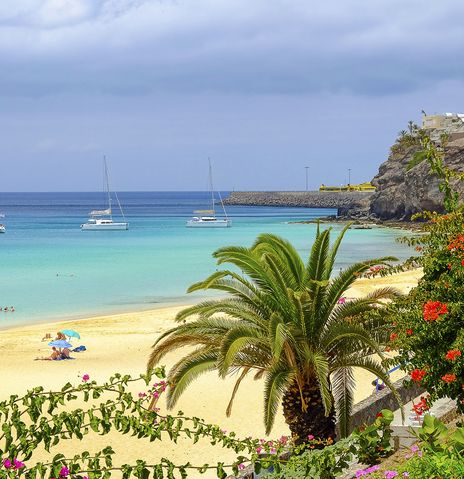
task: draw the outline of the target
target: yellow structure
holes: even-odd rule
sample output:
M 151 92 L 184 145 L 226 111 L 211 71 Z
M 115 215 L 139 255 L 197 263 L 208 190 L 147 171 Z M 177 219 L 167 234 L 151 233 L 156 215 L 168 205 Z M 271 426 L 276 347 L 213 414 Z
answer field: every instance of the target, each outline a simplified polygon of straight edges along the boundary
M 369 182 L 358 184 L 352 184 L 336 186 L 327 186 L 323 184 L 320 186 L 319 191 L 333 192 L 348 191 L 352 191 L 373 192 L 377 189 Z

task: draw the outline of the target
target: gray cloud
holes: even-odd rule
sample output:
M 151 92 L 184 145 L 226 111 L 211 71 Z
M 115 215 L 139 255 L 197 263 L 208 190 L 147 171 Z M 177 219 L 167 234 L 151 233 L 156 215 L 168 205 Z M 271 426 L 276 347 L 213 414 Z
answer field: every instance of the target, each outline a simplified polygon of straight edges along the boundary
M 464 33 L 460 20 L 464 13 L 464 4 L 458 1 L 446 1 L 424 8 L 422 2 L 392 0 L 367 3 L 356 0 L 319 2 L 303 0 L 286 1 L 282 0 L 214 0 L 20 0 L 10 11 L 0 11 L 0 50 L 3 65 L 0 86 L 1 95 L 40 95 L 61 92 L 120 95 L 140 95 L 164 91 L 185 92 L 218 92 L 299 94 L 326 91 L 374 95 L 392 94 L 427 87 L 437 82 L 462 79 Z

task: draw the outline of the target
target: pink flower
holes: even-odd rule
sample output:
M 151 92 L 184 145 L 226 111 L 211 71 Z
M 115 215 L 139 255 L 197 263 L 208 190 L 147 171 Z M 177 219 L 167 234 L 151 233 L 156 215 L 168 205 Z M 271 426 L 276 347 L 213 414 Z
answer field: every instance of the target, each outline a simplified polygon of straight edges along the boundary
M 263 451 L 263 448 L 259 446 L 259 447 L 256 448 L 256 453 L 259 454 Z
M 281 436 L 279 440 L 279 441 L 282 445 L 286 445 L 288 441 L 288 436 Z
M 271 455 L 272 454 L 276 454 L 276 448 L 272 447 L 270 450 Z
M 154 399 L 155 398 L 159 398 L 159 393 L 155 391 L 153 394 Z
M 385 471 L 384 475 L 386 479 L 391 479 L 397 476 L 399 472 L 391 470 L 386 470 L 388 471 Z
M 238 465 L 238 469 L 241 470 L 245 469 L 245 465 L 242 463 L 241 463 Z
M 25 465 L 24 463 L 20 461 L 15 458 L 14 461 L 14 468 L 16 469 L 20 469 L 26 466 Z
M 402 475 L 404 477 L 409 477 L 409 473 L 407 472 L 403 472 Z
M 146 397 L 146 393 L 144 392 L 139 392 L 138 395 L 139 399 L 140 398 Z
M 68 476 L 70 472 L 69 473 L 69 469 L 66 467 L 62 467 L 59 474 L 61 476 L 59 477 L 64 477 Z
M 7 469 L 11 468 L 13 465 L 10 459 L 4 459 L 2 462 L 3 466 Z
M 89 374 L 84 374 L 82 377 L 82 381 L 86 383 L 87 382 L 88 382 L 90 378 Z
M 308 440 L 311 441 L 315 438 L 315 436 L 311 434 L 310 433 L 307 437 Z

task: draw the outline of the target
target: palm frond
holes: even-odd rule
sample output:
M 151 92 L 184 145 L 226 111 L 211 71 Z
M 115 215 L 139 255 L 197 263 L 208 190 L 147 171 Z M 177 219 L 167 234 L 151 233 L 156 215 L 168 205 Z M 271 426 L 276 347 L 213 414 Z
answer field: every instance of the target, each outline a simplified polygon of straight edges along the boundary
M 279 258 L 279 266 L 285 271 L 288 282 L 287 286 L 294 289 L 299 289 L 304 278 L 305 272 L 305 266 L 300 256 L 297 251 L 290 242 L 279 236 L 271 234 L 260 234 L 252 247 L 252 249 L 258 248 L 260 251 L 264 250 L 272 253 Z
M 269 434 L 274 423 L 276 413 L 278 409 L 282 395 L 287 387 L 292 377 L 291 373 L 288 369 L 280 367 L 281 368 L 271 369 L 266 375 L 264 395 L 264 421 L 266 434 Z
M 244 368 L 242 372 L 236 382 L 228 405 L 226 411 L 226 417 L 230 417 L 232 410 L 233 403 L 237 392 L 242 381 L 246 376 L 250 370 L 250 368 Z
M 330 373 L 329 368 L 329 364 L 326 355 L 322 354 L 319 352 L 314 352 L 309 358 L 309 360 L 314 369 L 315 374 L 317 379 L 326 416 L 329 416 L 331 411 L 333 407 L 333 401 L 332 394 L 330 390 L 330 384 L 329 377 Z
M 330 228 L 317 235 L 316 239 L 312 247 L 308 261 L 306 266 L 305 283 L 311 280 L 321 281 L 323 278 L 324 267 L 329 249 Z
M 345 225 L 345 227 L 341 231 L 335 241 L 331 249 L 324 266 L 324 273 L 323 275 L 324 279 L 330 279 L 333 267 L 338 250 L 347 230 L 349 229 L 352 223 L 350 222 Z
M 373 374 L 383 381 L 387 387 L 391 390 L 401 410 L 402 418 L 404 421 L 404 410 L 401 398 L 384 367 L 377 361 L 371 357 L 365 357 L 357 358 L 352 356 L 351 358 L 347 357 L 340 357 L 333 365 L 333 369 L 334 373 L 339 367 L 357 367 L 365 370 Z
M 341 438 L 347 437 L 349 434 L 349 429 L 351 418 L 351 413 L 354 402 L 354 395 L 355 381 L 352 367 L 339 367 L 333 374 L 331 378 L 332 388 L 335 402 Z
M 167 395 L 167 404 L 168 408 L 174 407 L 179 398 L 191 382 L 199 376 L 207 372 L 216 368 L 217 356 L 218 352 L 207 348 L 202 348 L 192 353 L 177 362 L 170 371 L 167 379 L 170 386 Z
M 230 330 L 225 336 L 221 342 L 220 353 L 218 360 L 218 369 L 221 377 L 225 377 L 233 364 L 238 353 L 244 349 L 262 341 L 262 336 L 257 329 L 244 325 L 237 325 L 235 328 Z

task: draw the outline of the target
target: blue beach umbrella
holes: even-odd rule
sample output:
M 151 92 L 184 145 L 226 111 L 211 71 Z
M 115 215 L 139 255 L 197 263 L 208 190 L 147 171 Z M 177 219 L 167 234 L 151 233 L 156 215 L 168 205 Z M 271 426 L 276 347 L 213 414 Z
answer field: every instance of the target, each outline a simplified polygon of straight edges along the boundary
M 74 330 L 70 329 L 63 329 L 65 330 L 61 330 L 60 332 L 69 337 L 74 337 L 78 339 L 80 339 L 80 334 Z
M 64 340 L 55 340 L 48 343 L 49 346 L 52 346 L 60 348 L 71 348 L 72 346 L 70 343 Z

